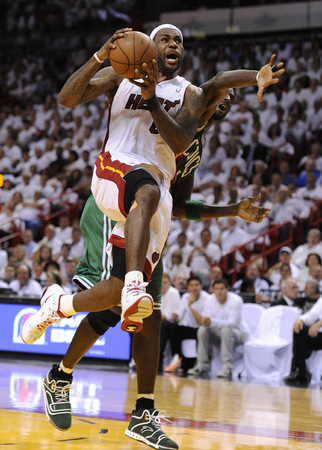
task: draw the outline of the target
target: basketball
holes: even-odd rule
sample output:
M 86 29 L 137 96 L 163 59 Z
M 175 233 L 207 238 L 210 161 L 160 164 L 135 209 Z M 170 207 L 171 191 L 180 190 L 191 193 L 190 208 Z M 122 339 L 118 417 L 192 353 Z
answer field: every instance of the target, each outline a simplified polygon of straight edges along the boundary
M 143 63 L 147 63 L 152 68 L 152 60 L 157 58 L 157 54 L 158 54 L 156 46 L 153 40 L 143 32 L 134 31 L 125 33 L 124 37 L 117 39 L 114 43 L 117 48 L 110 50 L 110 62 L 115 71 L 122 77 L 131 79 L 135 77 L 134 73 L 135 69 L 140 69 L 140 67 Z

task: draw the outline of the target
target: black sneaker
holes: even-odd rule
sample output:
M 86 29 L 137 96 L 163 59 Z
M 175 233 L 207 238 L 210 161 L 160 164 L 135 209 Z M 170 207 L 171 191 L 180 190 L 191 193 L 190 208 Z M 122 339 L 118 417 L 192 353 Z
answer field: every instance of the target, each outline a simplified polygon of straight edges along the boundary
M 71 406 L 69 398 L 69 392 L 72 387 L 72 375 L 67 379 L 61 379 L 53 375 L 57 373 L 58 364 L 54 364 L 52 368 L 44 379 L 43 382 L 43 390 L 45 405 L 45 409 L 47 417 L 53 426 L 62 431 L 68 430 L 71 426 L 72 421 Z
M 289 386 L 298 387 L 307 387 L 310 383 L 312 375 L 311 374 L 308 370 L 309 369 L 305 368 L 305 371 L 300 371 L 298 367 L 294 367 L 296 368 L 293 368 L 289 376 L 288 377 L 284 379 L 285 384 Z
M 144 443 L 149 446 L 159 450 L 165 449 L 172 450 L 179 449 L 178 445 L 165 434 L 161 428 L 161 419 L 168 420 L 165 416 L 165 411 L 160 411 L 152 408 L 151 410 L 143 409 L 137 411 L 133 411 L 131 420 L 125 432 L 127 436 Z

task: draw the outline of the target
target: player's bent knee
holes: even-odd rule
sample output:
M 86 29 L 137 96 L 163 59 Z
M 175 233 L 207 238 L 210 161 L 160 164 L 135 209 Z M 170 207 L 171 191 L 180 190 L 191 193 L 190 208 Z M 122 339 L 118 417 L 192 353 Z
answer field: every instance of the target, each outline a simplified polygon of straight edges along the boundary
M 120 320 L 120 315 L 116 314 L 110 310 L 104 310 L 106 311 L 93 312 L 89 313 L 86 317 L 87 320 L 94 332 L 101 336 L 111 327 L 115 327 Z

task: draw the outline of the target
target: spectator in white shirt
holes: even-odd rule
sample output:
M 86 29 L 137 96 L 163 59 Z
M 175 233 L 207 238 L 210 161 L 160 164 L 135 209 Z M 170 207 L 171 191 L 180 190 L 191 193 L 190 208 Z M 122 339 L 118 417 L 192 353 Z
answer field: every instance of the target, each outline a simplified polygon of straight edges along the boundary
M 55 255 L 59 253 L 61 249 L 62 242 L 56 235 L 56 227 L 52 224 L 48 224 L 45 229 L 45 234 L 43 238 L 38 244 L 40 248 L 42 244 L 46 244 L 49 248 L 51 248 L 53 259 L 55 259 Z
M 306 387 L 310 383 L 311 377 L 306 365 L 306 358 L 310 355 L 313 350 L 317 351 L 322 349 L 322 295 L 312 308 L 308 311 L 300 316 L 295 322 L 293 326 L 293 356 L 291 373 L 290 374 L 285 381 L 287 385 L 296 386 L 301 386 Z
M 233 364 L 233 351 L 235 346 L 244 343 L 247 335 L 241 328 L 241 313 L 243 301 L 240 296 L 229 291 L 229 287 L 228 282 L 224 279 L 214 280 L 213 288 L 214 292 L 208 301 L 201 320 L 202 324 L 198 329 L 197 362 L 196 366 L 187 373 L 197 376 L 207 375 L 209 371 L 211 362 L 211 344 L 219 344 L 222 366 L 222 370 L 216 374 L 218 378 L 231 379 Z
M 299 198 L 304 206 L 301 213 L 300 212 L 300 217 L 306 219 L 309 215 L 311 206 L 318 200 L 322 199 L 322 186 L 317 186 L 316 181 L 316 175 L 312 172 L 306 175 L 306 186 L 301 188 L 297 189 L 294 195 L 294 198 Z
M 70 244 L 72 241 L 72 228 L 69 224 L 69 218 L 67 214 L 63 214 L 59 216 L 58 228 L 57 226 L 56 230 L 56 234 L 59 239 L 64 243 L 66 243 Z
M 172 245 L 169 247 L 167 255 L 171 256 L 172 258 L 173 253 L 178 250 L 181 252 L 182 257 L 182 261 L 185 265 L 193 247 L 188 243 L 186 233 L 182 232 L 178 235 L 176 243 Z M 173 276 L 172 279 L 173 281 Z
M 267 295 L 270 286 L 267 280 L 261 277 L 259 267 L 257 263 L 253 262 L 253 263 L 248 264 L 246 268 L 245 277 L 237 281 L 233 286 L 234 289 L 238 294 L 243 280 L 246 278 L 251 280 L 254 281 L 255 293 L 259 293 L 264 291 Z
M 190 273 L 191 269 L 183 261 L 182 252 L 178 249 L 171 252 L 173 253 L 167 254 L 167 258 L 164 258 L 164 270 L 170 274 L 171 278 L 171 282 L 173 282 L 178 273 L 183 273 L 187 279 L 190 275 Z
M 281 277 L 280 269 L 282 264 L 289 264 L 290 270 L 290 276 L 296 279 L 298 277 L 300 270 L 291 260 L 292 255 L 292 251 L 290 247 L 284 246 L 280 249 L 278 262 L 268 269 L 266 275 L 273 284 L 277 286 L 279 284 Z
M 188 358 L 184 359 L 181 348 L 181 344 L 184 339 L 192 339 L 196 340 L 198 327 L 201 325 L 204 310 L 209 300 L 209 294 L 202 289 L 201 279 L 197 276 L 193 276 L 188 279 L 187 286 L 187 291 L 182 297 L 180 307 L 177 314 L 174 317 L 175 324 L 174 324 L 170 338 L 175 354 L 178 354 L 182 359 L 181 369 L 185 372 L 194 365 L 195 359 Z
M 41 297 L 43 289 L 41 285 L 35 280 L 31 278 L 31 270 L 26 264 L 22 264 L 17 267 L 16 274 L 16 280 L 12 281 L 8 286 L 20 296 L 28 296 Z
M 70 250 L 70 256 L 74 258 L 78 262 L 83 256 L 85 252 L 85 245 L 84 238 L 83 238 L 79 224 L 74 224 L 72 228 L 72 242 L 69 244 L 71 245 Z
M 193 274 L 201 278 L 203 285 L 207 285 L 208 280 L 210 271 L 212 265 L 220 261 L 222 252 L 219 246 L 211 241 L 211 232 L 207 229 L 205 229 L 200 232 L 201 245 L 196 245 L 193 249 L 188 258 L 187 263 L 191 270 Z
M 301 270 L 305 266 L 305 262 L 309 253 L 317 253 L 322 257 L 322 247 L 321 234 L 320 230 L 316 228 L 309 229 L 307 236 L 307 243 L 300 245 L 293 251 L 292 258 L 292 262 L 298 266 Z
M 227 222 L 227 228 L 222 232 L 220 240 L 220 244 L 222 251 L 223 256 L 231 252 L 236 248 L 244 244 L 251 239 L 251 236 L 242 228 L 238 224 L 236 217 L 228 217 Z M 238 250 L 235 257 L 238 263 L 244 263 L 244 258 L 240 251 Z M 253 243 L 248 247 L 251 251 L 253 248 Z

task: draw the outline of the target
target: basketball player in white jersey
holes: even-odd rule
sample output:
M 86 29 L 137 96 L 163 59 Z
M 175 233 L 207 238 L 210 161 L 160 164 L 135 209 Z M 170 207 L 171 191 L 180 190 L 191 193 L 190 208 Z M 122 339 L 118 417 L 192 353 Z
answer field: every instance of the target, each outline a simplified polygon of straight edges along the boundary
M 92 190 L 97 204 L 101 211 L 117 223 L 110 241 L 109 251 L 113 261 L 112 296 L 107 296 L 104 281 L 94 286 L 95 293 L 82 292 L 77 299 L 65 295 L 54 286 L 48 288 L 42 299 L 42 303 L 57 297 L 50 309 L 58 311 L 57 318 L 67 317 L 81 311 L 97 311 L 117 305 L 122 291 L 122 330 L 137 332 L 142 329 L 142 320 L 153 312 L 153 301 L 151 296 L 145 292 L 144 271 L 147 281 L 160 257 L 170 226 L 172 201 L 169 191 L 170 183 L 175 174 L 175 154 L 183 152 L 189 145 L 196 131 L 198 120 L 205 108 L 205 96 L 202 89 L 195 87 L 181 77 L 175 75 L 181 64 L 183 53 L 183 38 L 180 30 L 171 25 L 157 27 L 153 36 L 158 52 L 158 64 L 155 60 L 151 71 L 145 63 L 141 72 L 137 71 L 137 78 L 141 78 L 141 83 L 124 79 L 116 74 L 111 66 L 97 72 L 99 65 L 109 57 L 110 50 L 115 47 L 114 41 L 123 37 L 128 28 L 116 32 L 95 55 L 68 79 L 59 95 L 59 102 L 66 107 L 74 107 L 106 93 L 111 103 L 109 128 L 102 151 L 97 160 L 92 182 Z M 28 343 L 34 342 L 44 331 L 43 325 L 38 326 L 37 317 L 33 316 L 22 332 L 23 340 Z M 126 253 L 126 267 L 119 262 L 124 262 L 124 248 Z

